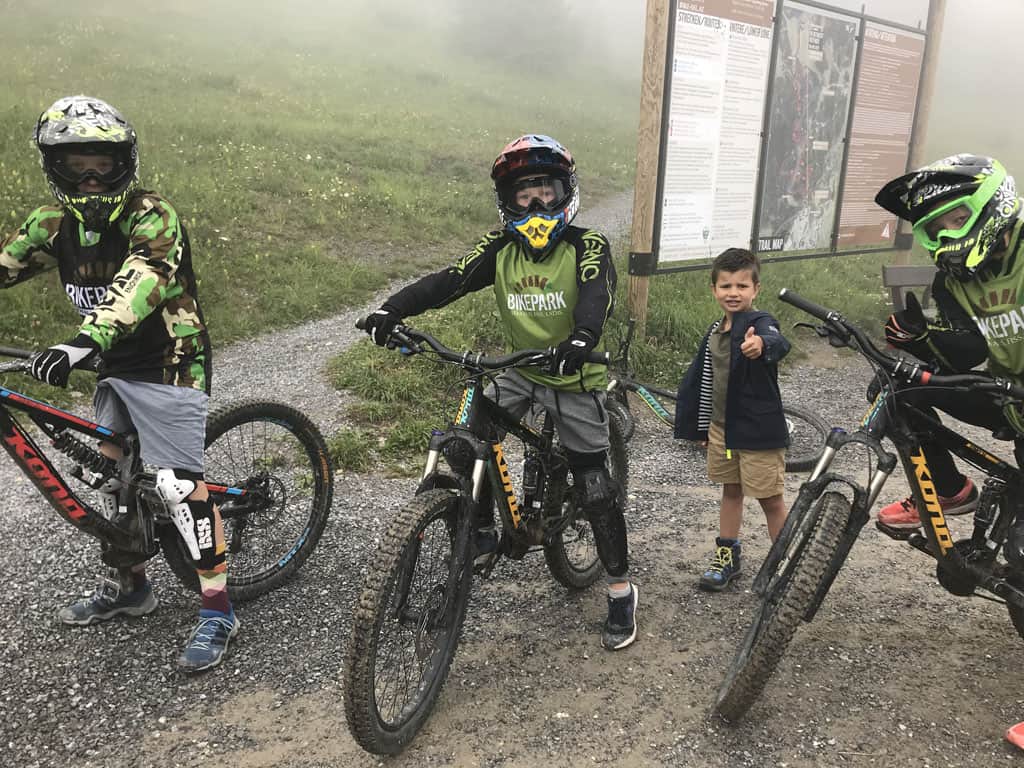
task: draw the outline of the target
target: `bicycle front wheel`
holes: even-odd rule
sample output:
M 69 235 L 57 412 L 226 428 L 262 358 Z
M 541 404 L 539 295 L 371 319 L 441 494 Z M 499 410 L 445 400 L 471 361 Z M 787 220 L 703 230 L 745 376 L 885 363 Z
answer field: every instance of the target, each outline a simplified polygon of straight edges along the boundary
M 835 574 L 829 573 L 833 555 L 849 519 L 851 507 L 847 498 L 836 492 L 825 492 L 808 505 L 794 506 L 789 515 L 798 515 L 789 535 L 776 541 L 765 564 L 771 571 L 762 601 L 727 672 L 717 696 L 714 709 L 725 719 L 734 722 L 740 719 L 758 697 L 784 654 L 796 629 L 806 613 L 820 584 Z
M 225 534 L 228 593 L 233 601 L 243 601 L 257 597 L 281 585 L 299 570 L 320 541 L 330 511 L 333 492 L 333 475 L 325 441 L 314 423 L 298 410 L 284 404 L 260 401 L 244 401 L 213 409 L 208 418 L 205 455 L 205 476 L 208 483 L 244 489 L 247 493 L 241 498 L 211 490 L 211 495 L 220 510 Z M 161 544 L 170 569 L 185 586 L 197 593 L 200 589 L 194 563 L 174 525 L 163 525 L 160 530 Z
M 801 472 L 810 470 L 816 465 L 824 450 L 826 440 L 830 430 L 829 426 L 816 415 L 805 410 L 789 406 L 784 406 L 784 414 L 789 435 L 789 445 L 786 450 L 785 459 L 785 469 L 790 472 Z
M 464 519 L 462 500 L 448 489 L 433 489 L 420 494 L 407 504 L 389 526 L 370 564 L 355 611 L 343 682 L 346 717 L 352 735 L 364 750 L 376 754 L 397 754 L 413 738 L 429 715 L 441 691 L 455 653 L 470 594 L 472 575 L 468 536 Z

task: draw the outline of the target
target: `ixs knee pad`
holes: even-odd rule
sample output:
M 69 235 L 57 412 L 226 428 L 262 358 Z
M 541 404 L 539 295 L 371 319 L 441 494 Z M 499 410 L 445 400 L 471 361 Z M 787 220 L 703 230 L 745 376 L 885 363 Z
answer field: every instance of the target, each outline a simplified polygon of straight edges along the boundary
M 218 556 L 216 550 L 215 521 L 212 501 L 208 498 L 204 500 L 187 500 L 188 496 L 193 493 L 202 477 L 200 473 L 177 469 L 161 469 L 156 474 L 156 488 L 166 504 L 170 517 L 186 545 L 191 556 L 199 569 L 208 570 L 223 562 L 224 552 Z
M 625 521 L 619 501 L 617 484 L 611 479 L 605 466 L 574 469 L 574 477 L 579 508 L 590 522 L 599 556 L 609 575 L 615 577 L 624 576 L 628 569 L 627 540 Z

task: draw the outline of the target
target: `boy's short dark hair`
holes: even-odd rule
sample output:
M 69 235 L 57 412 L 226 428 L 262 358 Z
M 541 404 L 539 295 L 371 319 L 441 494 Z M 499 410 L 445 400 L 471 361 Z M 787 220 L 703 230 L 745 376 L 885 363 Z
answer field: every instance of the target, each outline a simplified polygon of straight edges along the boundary
M 755 284 L 760 282 L 759 278 L 760 262 L 757 255 L 746 249 L 738 248 L 728 248 L 717 256 L 712 263 L 711 284 L 716 285 L 719 272 L 735 272 L 743 270 L 750 270 Z

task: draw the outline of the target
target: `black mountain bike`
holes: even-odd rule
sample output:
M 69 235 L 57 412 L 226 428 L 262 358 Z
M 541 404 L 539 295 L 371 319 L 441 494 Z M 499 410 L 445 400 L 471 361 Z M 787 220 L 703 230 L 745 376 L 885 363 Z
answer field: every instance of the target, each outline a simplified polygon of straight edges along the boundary
M 678 395 L 674 392 L 637 381 L 629 357 L 630 348 L 636 320 L 630 318 L 625 336 L 620 343 L 617 355 L 612 361 L 608 389 L 608 409 L 616 415 L 623 425 L 625 439 L 629 441 L 635 432 L 636 418 L 632 412 L 628 395 L 631 391 L 651 410 L 658 419 L 670 428 L 674 427 L 674 412 L 664 405 L 660 399 L 675 403 Z M 805 472 L 815 466 L 825 448 L 825 441 L 829 431 L 828 425 L 816 415 L 805 410 L 784 404 L 783 408 L 789 435 L 789 442 L 785 457 L 785 469 L 790 472 Z
M 277 587 L 300 568 L 318 543 L 330 510 L 333 488 L 332 470 L 325 443 L 316 426 L 298 410 L 279 403 L 249 400 L 212 409 L 207 421 L 205 454 L 206 484 L 224 522 L 229 591 L 233 600 L 245 601 Z M 200 587 L 192 560 L 155 485 L 155 474 L 143 470 L 137 435 L 120 433 L 51 405 L 0 386 L 0 438 L 6 451 L 59 515 L 76 528 L 100 540 L 104 563 L 111 567 L 128 566 L 154 557 L 161 549 L 172 572 L 186 586 L 198 594 Z M 48 441 L 52 450 L 70 459 L 67 474 L 78 482 L 81 491 L 73 490 L 34 438 L 15 418 L 12 411 L 22 411 Z M 86 500 L 91 492 L 115 476 L 123 482 L 118 513 L 109 519 Z M 27 371 L 30 351 L 0 346 L 0 355 L 24 359 L 0 364 L 0 374 Z M 116 462 L 96 451 L 94 440 L 112 443 L 122 448 L 125 458 Z
M 812 621 L 898 460 L 902 463 L 920 517 L 921 529 L 903 530 L 875 524 L 887 536 L 903 540 L 936 560 L 938 582 L 953 595 L 990 597 L 1004 601 L 1017 632 L 1024 638 L 1024 564 L 1011 559 L 1021 545 L 1011 533 L 1012 524 L 1024 506 L 1021 471 L 907 403 L 903 393 L 923 387 L 990 393 L 1005 403 L 1024 401 L 1024 388 L 986 374 L 934 375 L 916 361 L 891 356 L 877 349 L 863 332 L 837 314 L 784 289 L 779 297 L 823 322 L 815 329 L 835 346 L 848 346 L 866 357 L 876 372 L 868 392 L 878 392 L 859 427 L 852 433 L 833 428 L 822 458 L 800 490 L 784 526 L 755 579 L 753 589 L 763 599 L 718 692 L 715 708 L 727 721 L 740 719 L 760 694 L 801 621 Z M 975 515 L 973 532 L 970 538 L 954 541 L 946 523 L 920 443 L 925 435 L 986 474 Z M 869 481 L 864 487 L 851 477 L 829 471 L 837 452 L 855 446 L 868 453 Z M 1019 465 L 1024 449 L 1018 435 L 1014 455 Z M 888 438 L 897 449 L 894 455 L 881 442 Z
M 423 725 L 440 693 L 456 651 L 475 572 L 486 579 L 500 556 L 522 559 L 527 553 L 542 550 L 552 577 L 569 589 L 582 589 L 594 583 L 604 573 L 588 522 L 577 507 L 570 471 L 552 420 L 543 414 L 521 421 L 483 394 L 486 382 L 498 372 L 515 367 L 550 365 L 554 350 L 525 350 L 494 358 L 447 348 L 430 335 L 399 324 L 391 337 L 408 354 L 430 354 L 465 371 L 464 390 L 455 418 L 444 431 L 435 430 L 431 438 L 424 474 L 416 493 L 391 522 L 370 562 L 355 612 L 343 684 L 347 719 L 352 736 L 367 752 L 390 755 L 401 751 Z M 496 554 L 487 564 L 474 566 L 472 536 L 479 511 L 487 510 L 496 504 L 501 522 L 501 536 Z M 624 500 L 628 470 L 619 420 L 610 414 L 609 470 Z M 510 433 L 524 448 L 521 496 L 517 492 L 501 440 Z M 608 364 L 604 353 L 591 353 L 590 362 Z

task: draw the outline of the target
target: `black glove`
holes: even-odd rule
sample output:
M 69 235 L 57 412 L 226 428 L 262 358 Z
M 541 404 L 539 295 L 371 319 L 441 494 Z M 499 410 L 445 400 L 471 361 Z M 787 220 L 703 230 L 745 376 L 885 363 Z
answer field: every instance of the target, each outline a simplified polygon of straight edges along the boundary
M 100 350 L 98 344 L 84 334 L 80 334 L 73 339 L 63 344 L 55 345 L 33 355 L 29 360 L 29 372 L 34 378 L 53 386 L 66 387 L 72 369 L 88 360 Z
M 906 298 L 906 309 L 894 313 L 889 316 L 885 326 L 885 338 L 892 345 L 896 347 L 904 346 L 909 343 L 923 340 L 928 334 L 927 322 L 922 309 L 916 297 L 913 292 L 908 292 Z
M 597 340 L 590 331 L 581 328 L 573 331 L 569 338 L 559 344 L 555 350 L 555 355 L 552 365 L 554 372 L 559 375 L 573 375 L 579 372 L 585 361 L 586 355 L 596 347 Z
M 396 325 L 401 322 L 402 318 L 390 305 L 384 305 L 364 319 L 364 329 L 371 338 L 375 344 L 382 347 L 386 345 Z

